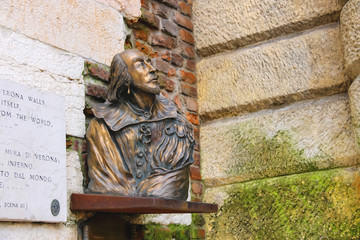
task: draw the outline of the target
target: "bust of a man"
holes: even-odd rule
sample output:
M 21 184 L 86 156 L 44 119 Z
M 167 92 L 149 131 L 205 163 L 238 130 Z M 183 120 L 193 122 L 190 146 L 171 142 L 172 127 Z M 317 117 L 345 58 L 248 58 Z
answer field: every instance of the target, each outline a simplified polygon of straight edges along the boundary
M 110 69 L 110 83 L 106 102 L 93 107 L 95 117 L 91 121 L 87 130 L 89 179 L 88 193 L 110 194 L 126 196 L 153 197 L 159 197 L 183 200 L 187 200 L 189 183 L 189 168 L 193 161 L 193 150 L 195 145 L 192 126 L 178 111 L 174 103 L 160 94 L 160 90 L 155 71 L 147 57 L 137 50 L 127 50 L 114 56 Z

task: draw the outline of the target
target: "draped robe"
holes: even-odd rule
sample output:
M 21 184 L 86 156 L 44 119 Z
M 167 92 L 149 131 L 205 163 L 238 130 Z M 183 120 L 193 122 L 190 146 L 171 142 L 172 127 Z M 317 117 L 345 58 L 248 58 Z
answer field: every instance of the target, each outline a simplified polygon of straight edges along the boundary
M 160 94 L 156 99 L 150 111 L 145 111 L 133 105 L 125 99 L 120 100 L 116 103 L 105 102 L 93 108 L 95 118 L 91 120 L 87 131 L 88 153 L 87 157 L 90 181 L 86 192 L 93 193 L 146 197 L 161 197 L 182 200 L 186 200 L 188 194 L 189 180 L 189 168 L 193 161 L 193 150 L 195 145 L 192 126 L 186 119 L 177 112 L 175 104 Z

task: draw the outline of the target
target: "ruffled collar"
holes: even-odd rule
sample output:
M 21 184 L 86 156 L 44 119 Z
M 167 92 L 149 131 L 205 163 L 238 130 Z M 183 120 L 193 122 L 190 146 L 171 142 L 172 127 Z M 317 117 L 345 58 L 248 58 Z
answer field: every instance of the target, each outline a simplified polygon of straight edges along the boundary
M 125 99 L 120 101 L 116 103 L 111 103 L 107 101 L 101 104 L 97 104 L 93 109 L 94 114 L 97 118 L 101 118 L 105 121 L 109 128 L 113 131 L 118 131 L 123 128 L 127 126 L 143 122 L 153 122 L 171 118 L 176 118 L 177 114 L 177 109 L 174 103 L 165 97 L 161 94 L 156 96 L 156 99 L 149 112 L 135 106 Z

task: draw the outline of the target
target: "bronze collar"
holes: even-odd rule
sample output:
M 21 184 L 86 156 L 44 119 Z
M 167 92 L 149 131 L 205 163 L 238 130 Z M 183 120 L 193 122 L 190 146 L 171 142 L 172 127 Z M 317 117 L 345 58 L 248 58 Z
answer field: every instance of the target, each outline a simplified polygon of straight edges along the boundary
M 93 109 L 94 115 L 98 118 L 103 118 L 109 128 L 113 131 L 118 131 L 123 128 L 130 125 L 137 124 L 143 122 L 153 122 L 171 118 L 176 118 L 177 112 L 175 104 L 161 94 L 159 94 L 150 110 L 151 111 L 145 111 L 137 107 L 130 103 L 125 99 L 123 99 L 116 103 L 111 103 L 107 101 L 101 104 L 97 104 Z

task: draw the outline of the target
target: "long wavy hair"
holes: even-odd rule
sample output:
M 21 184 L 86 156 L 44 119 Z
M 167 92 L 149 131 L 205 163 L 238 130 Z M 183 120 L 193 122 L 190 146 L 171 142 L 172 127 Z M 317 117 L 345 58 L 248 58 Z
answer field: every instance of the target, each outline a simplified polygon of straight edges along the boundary
M 127 89 L 131 83 L 132 79 L 128 71 L 127 65 L 125 63 L 122 58 L 120 52 L 113 57 L 110 67 L 109 88 L 108 86 L 107 99 L 108 101 L 113 103 L 118 101 L 121 97 L 124 91 L 128 90 Z

